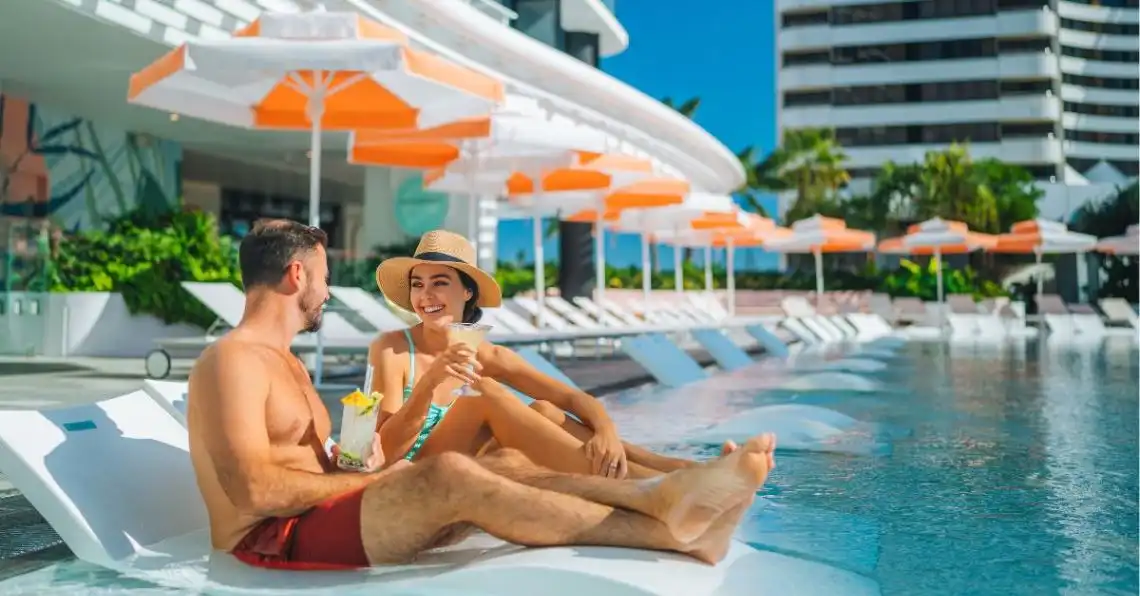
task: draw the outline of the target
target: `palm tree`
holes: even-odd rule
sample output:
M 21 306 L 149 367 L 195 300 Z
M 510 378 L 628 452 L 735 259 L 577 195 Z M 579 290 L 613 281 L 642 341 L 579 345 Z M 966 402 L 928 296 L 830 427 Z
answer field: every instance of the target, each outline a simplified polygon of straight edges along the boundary
M 802 219 L 829 208 L 829 203 L 835 202 L 835 194 L 851 179 L 843 165 L 846 158 L 831 129 L 798 129 L 785 132 L 782 146 L 775 149 L 760 163 L 756 164 L 749 175 L 750 180 L 754 180 L 755 187 L 770 192 L 795 192 L 794 202 L 784 215 L 787 223 Z
M 680 104 L 680 106 L 675 105 L 671 97 L 666 97 L 661 100 L 662 103 L 678 112 L 686 118 L 693 119 L 696 112 L 700 105 L 701 99 L 698 97 L 693 97 Z

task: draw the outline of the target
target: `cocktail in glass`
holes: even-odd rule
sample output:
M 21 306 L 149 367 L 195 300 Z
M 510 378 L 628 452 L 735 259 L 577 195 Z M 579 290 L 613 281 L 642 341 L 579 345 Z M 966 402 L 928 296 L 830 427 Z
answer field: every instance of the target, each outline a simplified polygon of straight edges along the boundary
M 449 326 L 451 344 L 460 343 L 469 347 L 472 351 L 476 351 L 488 332 L 492 327 L 491 325 L 476 323 L 454 323 Z M 477 396 L 482 394 L 466 383 L 453 391 L 453 395 L 461 397 L 466 396 Z M 474 371 L 473 363 L 469 369 Z
M 339 468 L 361 471 L 366 470 L 366 463 L 372 455 L 371 451 L 374 444 L 379 405 L 382 395 L 377 392 L 371 392 L 373 366 L 368 366 L 365 377 L 364 390 L 357 389 L 340 400 L 343 406 L 339 446 L 340 451 L 337 463 Z M 370 391 L 370 395 L 365 395 L 364 391 Z

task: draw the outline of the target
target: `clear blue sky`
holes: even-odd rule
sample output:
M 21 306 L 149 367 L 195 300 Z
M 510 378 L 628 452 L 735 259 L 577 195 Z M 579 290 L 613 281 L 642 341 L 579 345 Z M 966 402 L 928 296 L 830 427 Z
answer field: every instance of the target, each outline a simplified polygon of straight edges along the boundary
M 775 145 L 775 77 L 773 0 L 725 0 L 697 4 L 691 0 L 617 0 L 617 16 L 630 35 L 630 46 L 624 53 L 603 60 L 602 69 L 654 98 L 672 97 L 676 105 L 694 96 L 702 99 L 694 120 L 734 151 L 755 145 L 762 156 Z M 533 238 L 529 221 L 500 222 L 499 231 L 499 259 L 514 261 L 521 250 L 527 263 L 531 260 Z M 607 262 L 622 266 L 640 262 L 640 245 L 636 236 L 607 234 Z M 737 259 L 738 267 L 775 267 L 776 256 L 740 250 Z M 548 261 L 557 255 L 557 240 L 551 239 L 545 246 Z M 673 262 L 670 250 L 662 249 L 660 257 L 667 263 Z M 769 211 L 774 211 L 775 199 L 764 202 Z

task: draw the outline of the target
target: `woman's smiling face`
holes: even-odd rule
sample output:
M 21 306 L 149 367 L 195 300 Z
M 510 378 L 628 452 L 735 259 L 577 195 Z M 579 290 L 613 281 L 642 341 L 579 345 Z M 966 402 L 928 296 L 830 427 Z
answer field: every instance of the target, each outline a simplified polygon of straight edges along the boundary
M 414 311 L 425 324 L 445 325 L 455 322 L 462 322 L 466 303 L 473 294 L 464 287 L 456 270 L 446 265 L 419 264 L 410 271 L 410 302 Z

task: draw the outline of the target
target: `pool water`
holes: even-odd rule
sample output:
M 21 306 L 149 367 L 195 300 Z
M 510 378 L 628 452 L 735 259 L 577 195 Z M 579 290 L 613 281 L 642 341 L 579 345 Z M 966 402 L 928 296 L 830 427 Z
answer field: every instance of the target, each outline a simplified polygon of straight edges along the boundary
M 1064 347 L 1015 346 L 969 347 L 914 343 L 904 347 L 905 361 L 891 367 L 905 375 L 888 373 L 889 396 L 838 398 L 828 406 L 854 417 L 912 429 L 910 437 L 896 438 L 889 457 L 858 457 L 806 452 L 780 453 L 760 507 L 742 531 L 744 538 L 760 547 L 795 552 L 875 577 L 885 595 L 1136 595 L 1140 589 L 1138 578 L 1138 381 L 1137 351 L 1132 346 Z
M 1132 345 L 1088 348 L 1057 346 L 1046 349 L 1034 344 L 964 348 L 932 343 L 905 345 L 887 371 L 872 376 L 884 387 L 874 395 L 837 392 L 800 396 L 859 419 L 909 432 L 892 433 L 892 451 L 887 455 L 863 456 L 813 452 L 779 452 L 777 467 L 738 535 L 755 546 L 828 563 L 877 579 L 884 595 L 1137 595 L 1138 519 L 1138 353 Z M 772 400 L 754 393 L 705 389 L 630 390 L 609 400 L 615 419 L 630 439 L 669 436 L 693 421 L 723 419 Z M 175 594 L 71 559 L 0 583 L 0 594 L 87 593 Z M 649 445 L 682 455 L 705 457 L 715 454 L 715 446 Z

